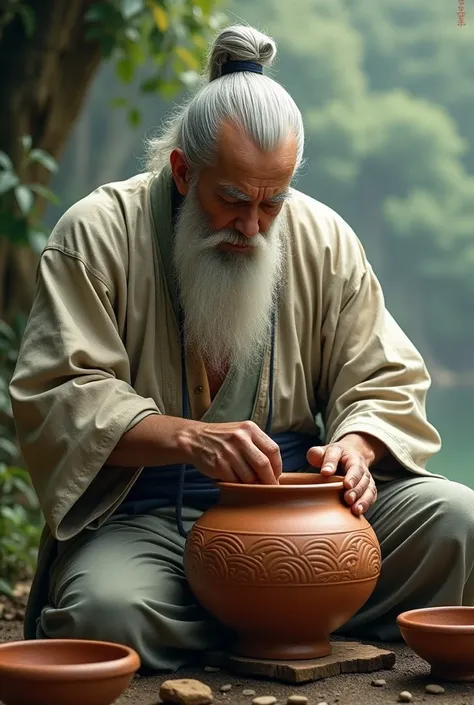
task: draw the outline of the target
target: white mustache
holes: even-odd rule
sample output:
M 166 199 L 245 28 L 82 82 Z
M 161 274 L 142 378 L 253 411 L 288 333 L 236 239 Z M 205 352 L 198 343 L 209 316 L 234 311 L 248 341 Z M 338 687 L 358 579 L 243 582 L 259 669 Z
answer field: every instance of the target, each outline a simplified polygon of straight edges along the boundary
M 210 234 L 203 239 L 203 245 L 207 249 L 214 249 L 224 243 L 236 246 L 247 247 L 262 247 L 266 245 L 266 238 L 260 233 L 250 238 L 233 231 L 219 231 L 219 232 Z

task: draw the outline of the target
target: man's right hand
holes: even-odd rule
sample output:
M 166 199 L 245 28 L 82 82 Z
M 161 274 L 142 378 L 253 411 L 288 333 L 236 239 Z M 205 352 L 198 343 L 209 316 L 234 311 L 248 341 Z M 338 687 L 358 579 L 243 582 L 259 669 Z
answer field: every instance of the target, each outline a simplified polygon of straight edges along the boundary
M 252 421 L 225 423 L 200 423 L 190 435 L 190 455 L 194 466 L 206 476 L 218 481 L 251 484 L 277 484 L 282 471 L 282 463 L 279 446 Z

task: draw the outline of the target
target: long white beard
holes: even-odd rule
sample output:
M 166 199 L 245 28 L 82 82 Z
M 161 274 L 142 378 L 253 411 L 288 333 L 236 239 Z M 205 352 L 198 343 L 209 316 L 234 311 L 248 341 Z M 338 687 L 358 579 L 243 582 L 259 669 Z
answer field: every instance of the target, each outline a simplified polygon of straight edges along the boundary
M 230 364 L 242 370 L 257 361 L 263 344 L 267 341 L 273 308 L 276 304 L 276 296 L 283 270 L 285 255 L 285 234 L 281 219 L 277 217 L 266 234 L 248 238 L 233 230 L 212 231 L 197 199 L 195 187 L 191 187 L 177 217 L 174 250 L 174 263 L 185 319 L 184 328 L 186 344 L 203 357 L 206 364 L 213 372 L 220 373 Z M 223 252 L 216 248 L 222 242 L 251 245 L 254 251 L 245 253 Z

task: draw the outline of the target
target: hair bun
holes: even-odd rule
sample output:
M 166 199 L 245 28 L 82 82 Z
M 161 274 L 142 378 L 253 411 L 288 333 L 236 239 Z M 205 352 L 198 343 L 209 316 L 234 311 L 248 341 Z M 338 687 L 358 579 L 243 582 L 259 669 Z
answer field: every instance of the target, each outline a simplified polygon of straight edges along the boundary
M 212 46 L 209 59 L 208 70 L 209 79 L 211 82 L 222 75 L 222 66 L 227 60 L 246 61 L 252 61 L 265 66 L 271 66 L 275 58 L 277 51 L 276 43 L 272 38 L 251 27 L 243 25 L 237 25 L 225 28 L 216 38 Z

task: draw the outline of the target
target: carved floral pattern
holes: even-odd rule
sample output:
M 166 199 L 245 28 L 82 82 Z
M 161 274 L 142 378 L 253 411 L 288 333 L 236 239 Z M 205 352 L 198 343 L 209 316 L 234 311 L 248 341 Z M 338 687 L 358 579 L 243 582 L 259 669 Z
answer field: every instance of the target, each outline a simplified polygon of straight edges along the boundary
M 381 561 L 380 550 L 371 530 L 353 532 L 331 537 L 321 536 L 308 538 L 299 536 L 268 537 L 207 531 L 199 526 L 194 526 L 187 543 L 185 560 L 186 570 L 190 575 L 204 574 L 218 581 L 240 584 L 322 584 L 361 580 L 376 577 L 380 574 Z

